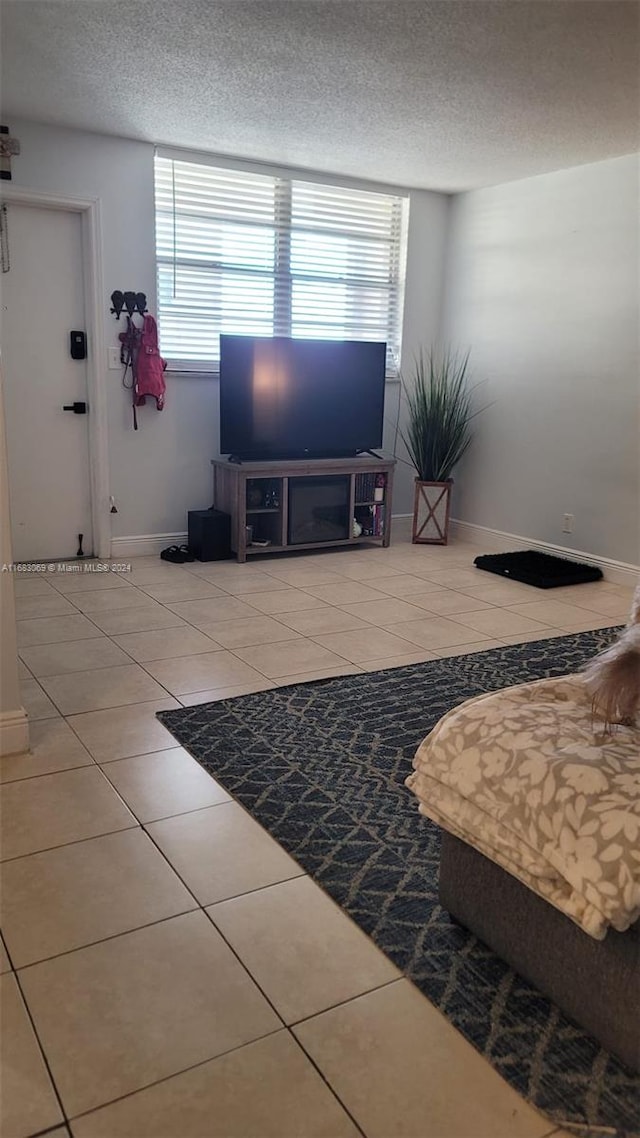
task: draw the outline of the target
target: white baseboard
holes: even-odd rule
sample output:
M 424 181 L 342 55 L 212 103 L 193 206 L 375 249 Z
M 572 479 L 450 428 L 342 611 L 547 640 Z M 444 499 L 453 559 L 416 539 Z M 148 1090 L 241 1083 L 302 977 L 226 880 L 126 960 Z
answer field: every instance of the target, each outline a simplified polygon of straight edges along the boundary
M 141 535 L 112 538 L 111 545 L 111 560 L 123 561 L 128 558 L 157 555 L 164 549 L 172 545 L 181 545 L 187 543 L 188 535 L 184 533 L 170 533 Z
M 504 532 L 451 518 L 450 524 L 452 536 L 466 542 L 503 552 L 520 549 L 532 549 L 583 562 L 601 569 L 605 579 L 615 583 L 634 586 L 640 581 L 640 566 L 621 562 L 591 553 Z
M 455 519 L 450 519 L 451 536 L 459 540 L 481 546 L 487 549 L 506 552 L 512 549 L 534 549 L 587 563 L 601 569 L 606 580 L 616 583 L 635 586 L 640 579 L 640 566 L 625 563 L 590 553 L 569 548 L 481 526 Z M 186 544 L 189 536 L 185 533 L 163 533 L 113 538 L 111 544 L 111 559 L 121 561 L 134 557 L 158 555 L 166 546 Z M 412 526 L 412 515 L 408 514 L 393 515 L 393 536 L 410 539 Z
M 413 514 L 392 514 L 392 539 L 410 540 L 412 535 L 413 519 Z
M 13 711 L 0 712 L 0 757 L 21 754 L 29 751 L 29 725 L 25 709 L 21 708 Z

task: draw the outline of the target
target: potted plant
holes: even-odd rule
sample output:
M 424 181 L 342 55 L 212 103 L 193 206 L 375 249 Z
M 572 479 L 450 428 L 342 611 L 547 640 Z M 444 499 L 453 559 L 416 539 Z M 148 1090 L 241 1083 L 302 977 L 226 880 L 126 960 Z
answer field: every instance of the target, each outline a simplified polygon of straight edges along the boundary
M 410 382 L 401 381 L 407 408 L 406 426 L 399 431 L 410 460 L 416 471 L 412 539 L 412 543 L 447 544 L 448 538 L 452 471 L 468 449 L 472 438 L 471 422 L 479 410 L 473 410 L 472 391 L 468 384 L 468 370 L 469 352 L 460 355 L 448 349 L 438 356 L 432 348 L 427 355 L 421 351 L 415 362 L 414 372 Z

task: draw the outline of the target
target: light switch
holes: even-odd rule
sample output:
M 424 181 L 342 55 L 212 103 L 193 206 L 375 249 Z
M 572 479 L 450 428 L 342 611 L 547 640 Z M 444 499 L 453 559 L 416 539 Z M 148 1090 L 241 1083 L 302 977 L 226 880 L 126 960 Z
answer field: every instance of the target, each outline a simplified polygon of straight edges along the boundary
M 120 355 L 120 349 L 117 347 L 110 347 L 107 349 L 108 359 L 108 370 L 120 370 L 121 366 Z

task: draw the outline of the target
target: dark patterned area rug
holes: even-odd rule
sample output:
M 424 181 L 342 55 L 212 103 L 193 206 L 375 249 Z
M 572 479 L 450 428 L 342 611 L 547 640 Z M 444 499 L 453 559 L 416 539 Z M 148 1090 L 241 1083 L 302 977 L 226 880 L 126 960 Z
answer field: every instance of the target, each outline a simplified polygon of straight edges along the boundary
M 640 1081 L 472 935 L 452 923 L 437 901 L 440 828 L 418 814 L 416 801 L 404 785 L 416 747 L 445 711 L 473 695 L 518 683 L 574 671 L 615 638 L 615 629 L 605 629 L 384 671 L 293 686 L 159 714 L 160 719 L 178 740 L 282 845 L 345 910 L 521 1095 L 559 1124 L 569 1125 L 574 1133 L 633 1135 L 640 1130 Z

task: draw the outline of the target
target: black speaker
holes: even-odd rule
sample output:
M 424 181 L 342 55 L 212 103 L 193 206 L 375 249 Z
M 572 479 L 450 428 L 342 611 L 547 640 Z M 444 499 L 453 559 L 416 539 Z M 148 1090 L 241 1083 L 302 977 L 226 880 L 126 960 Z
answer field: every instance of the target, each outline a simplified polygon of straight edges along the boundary
M 231 516 L 215 509 L 188 511 L 188 546 L 191 553 L 200 561 L 211 561 L 231 558 Z

